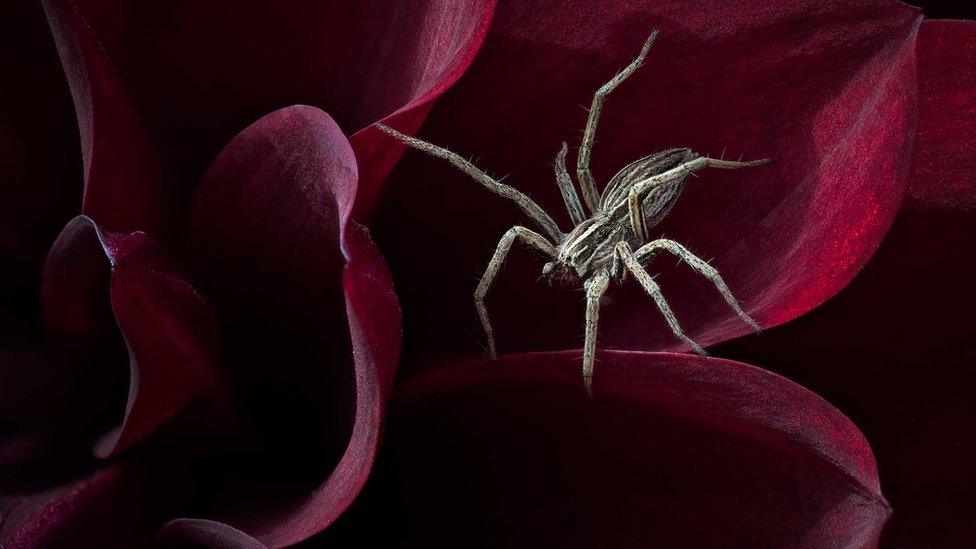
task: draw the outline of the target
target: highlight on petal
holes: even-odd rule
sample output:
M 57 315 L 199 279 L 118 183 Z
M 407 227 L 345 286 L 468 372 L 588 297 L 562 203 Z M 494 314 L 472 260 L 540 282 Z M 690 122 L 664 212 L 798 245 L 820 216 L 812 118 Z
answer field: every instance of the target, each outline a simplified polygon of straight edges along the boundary
M 920 78 L 919 134 L 908 190 L 910 196 L 875 256 L 847 288 L 819 309 L 756 340 L 743 339 L 721 346 L 716 353 L 765 366 L 804 383 L 829 397 L 863 427 L 875 450 L 886 492 L 896 512 L 884 530 L 881 544 L 894 547 L 971 545 L 976 542 L 970 518 L 976 511 L 976 474 L 970 456 L 976 454 L 976 438 L 960 435 L 960 426 L 976 424 L 976 346 L 976 293 L 972 266 L 976 264 L 976 211 L 968 197 L 976 196 L 976 172 L 954 171 L 954 166 L 968 163 L 971 153 L 964 142 L 969 137 L 942 132 L 942 128 L 965 126 L 967 110 L 959 109 L 951 120 L 941 105 L 971 105 L 976 90 L 964 76 L 974 66 L 972 22 L 927 21 L 922 24 L 918 51 L 920 72 L 931 72 L 925 67 L 939 67 L 943 73 Z M 944 171 L 934 169 L 936 161 L 946 167 Z
M 976 87 L 976 21 L 929 20 L 920 29 L 917 51 L 919 59 L 919 120 L 906 207 L 915 210 L 976 210 L 976 186 L 972 185 L 976 154 Z
M 293 106 L 269 114 L 239 134 L 213 162 L 197 192 L 190 210 L 187 239 L 210 296 L 214 294 L 227 342 L 228 377 L 242 407 L 253 411 L 253 426 L 264 446 L 252 455 L 227 459 L 208 475 L 218 488 L 214 497 L 206 502 L 203 514 L 235 527 L 214 529 L 201 519 L 180 519 L 169 524 L 161 534 L 168 540 L 228 535 L 231 541 L 239 530 L 271 547 L 296 543 L 326 528 L 347 508 L 363 486 L 375 456 L 387 396 L 400 350 L 400 316 L 395 294 L 383 260 L 364 229 L 349 217 L 357 194 L 357 163 L 349 142 L 329 115 L 311 106 Z
M 668 217 L 649 236 L 673 238 L 716 267 L 747 312 L 768 328 L 808 312 L 842 288 L 865 264 L 888 229 L 903 196 L 916 112 L 914 44 L 919 14 L 899 2 L 747 2 L 676 5 L 622 0 L 598 5 L 580 0 L 553 11 L 536 0 L 499 5 L 486 43 L 466 75 L 435 105 L 421 137 L 477 160 L 478 165 L 528 194 L 567 226 L 551 163 L 563 139 L 577 145 L 593 92 L 635 56 L 652 27 L 661 31 L 643 66 L 606 99 L 593 153 L 593 169 L 601 188 L 620 167 L 646 154 L 682 145 L 718 158 L 773 158 L 772 164 L 746 170 L 705 170 L 692 179 Z M 419 352 L 469 352 L 478 345 L 479 330 L 470 297 L 498 239 L 512 225 L 529 223 L 510 202 L 489 194 L 442 161 L 411 152 L 394 175 L 372 227 L 397 279 L 412 281 L 400 293 Z M 577 289 L 541 289 L 537 283 L 542 262 L 517 249 L 488 298 L 501 349 L 535 350 L 578 347 L 582 333 L 582 304 Z M 687 333 L 704 346 L 748 333 L 752 330 L 729 309 L 711 283 L 671 256 L 649 264 Z M 601 345 L 654 350 L 683 349 L 639 286 L 630 283 L 610 291 L 602 317 Z
M 494 0 L 438 0 L 420 3 L 410 0 L 375 0 L 351 2 L 279 2 L 272 4 L 226 0 L 208 1 L 74 0 L 132 93 L 156 137 L 164 144 L 184 182 L 197 182 L 207 164 L 232 136 L 265 113 L 297 103 L 314 105 L 331 113 L 350 136 L 378 120 L 395 115 L 397 122 L 416 130 L 433 100 L 452 84 L 470 63 L 483 38 L 494 7 Z M 366 171 L 370 198 L 399 155 L 376 143 L 376 136 L 370 129 L 352 139 Z
M 25 495 L 5 495 L 0 498 L 0 512 L 4 518 L 0 526 L 0 544 L 4 547 L 75 547 L 86 546 L 117 547 L 144 547 L 150 542 L 158 512 L 163 506 L 161 493 L 153 488 L 154 483 L 142 472 L 125 465 L 113 465 L 95 472 L 87 478 L 38 492 Z
M 213 389 L 216 381 L 219 346 L 215 317 L 209 303 L 186 281 L 185 277 L 159 246 L 145 233 L 114 233 L 103 230 L 92 218 L 80 216 L 67 225 L 53 246 L 45 266 L 42 293 L 45 322 L 49 329 L 60 338 L 77 342 L 105 337 L 107 312 L 111 314 L 129 352 L 129 385 L 124 417 L 119 426 L 108 433 L 96 444 L 96 454 L 105 457 L 119 452 L 145 437 L 197 398 Z
M 106 230 L 129 232 L 143 230 L 158 235 L 169 227 L 173 198 L 173 187 L 164 175 L 162 163 L 151 137 L 112 61 L 76 2 L 65 0 L 42 0 L 72 94 L 80 133 L 84 176 L 83 212 L 97 219 Z
M 504 356 L 499 361 L 457 362 L 409 379 L 393 402 L 388 437 L 375 478 L 364 497 L 374 511 L 352 535 L 366 545 L 384 546 L 599 547 L 690 546 L 863 547 L 873 544 L 890 511 L 880 491 L 874 459 L 866 440 L 850 421 L 820 397 L 774 374 L 738 362 L 666 353 L 610 352 L 599 353 L 593 399 L 587 397 L 579 382 L 580 351 Z

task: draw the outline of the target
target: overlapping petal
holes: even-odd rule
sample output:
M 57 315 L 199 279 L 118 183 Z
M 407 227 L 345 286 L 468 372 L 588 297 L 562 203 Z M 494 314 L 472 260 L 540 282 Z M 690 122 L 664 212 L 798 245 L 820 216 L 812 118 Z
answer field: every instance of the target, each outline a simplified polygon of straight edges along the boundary
M 213 389 L 218 375 L 219 339 L 214 313 L 209 303 L 186 281 L 185 275 L 146 233 L 113 233 L 105 231 L 90 218 L 81 216 L 69 223 L 53 246 L 45 266 L 42 294 L 46 324 L 54 334 L 77 341 L 104 338 L 104 331 L 112 331 L 105 321 L 108 307 L 129 352 L 129 387 L 124 419 L 99 441 L 96 452 L 103 457 L 119 452 L 141 439 L 190 403 Z
M 336 123 L 326 113 L 312 107 L 296 106 L 270 113 L 237 136 L 214 161 L 199 188 L 190 211 L 187 239 L 206 287 L 215 297 L 228 343 L 229 377 L 241 404 L 253 413 L 252 423 L 264 441 L 257 457 L 236 458 L 212 473 L 218 486 L 205 506 L 211 518 L 217 518 L 274 547 L 294 543 L 318 532 L 333 522 L 359 492 L 371 468 L 400 344 L 399 309 L 386 266 L 364 228 L 349 218 L 357 195 L 357 164 L 353 150 Z M 196 538 L 234 531 L 202 520 L 182 519 L 171 523 L 163 534 L 167 539 Z
M 4 519 L 0 527 L 0 545 L 7 547 L 70 547 L 89 546 L 120 547 L 147 546 L 151 541 L 160 510 L 164 507 L 162 495 L 145 470 L 123 465 L 113 465 L 100 470 L 84 479 L 31 494 L 6 495 L 0 498 L 0 506 Z
M 862 547 L 875 540 L 890 510 L 880 493 L 873 455 L 863 436 L 842 414 L 814 394 L 774 374 L 736 362 L 667 353 L 608 352 L 600 354 L 593 399 L 579 386 L 578 352 L 508 355 L 498 361 L 458 362 L 407 381 L 395 402 L 385 458 L 364 498 L 375 514 L 355 539 L 376 546 L 592 547 L 681 546 Z M 369 529 L 378 520 L 386 527 Z
M 915 120 L 915 37 L 919 16 L 915 10 L 895 2 L 766 2 L 687 4 L 632 2 L 529 2 L 500 5 L 485 46 L 469 72 L 434 110 L 422 136 L 466 156 L 478 155 L 479 165 L 525 191 L 553 212 L 562 209 L 550 162 L 563 139 L 576 144 L 593 91 L 633 57 L 652 27 L 662 31 L 644 66 L 607 99 L 594 153 L 594 171 L 604 183 L 618 168 L 647 152 L 686 145 L 717 157 L 775 158 L 770 166 L 735 172 L 708 171 L 694 180 L 655 235 L 677 239 L 718 268 L 737 297 L 762 325 L 773 326 L 805 313 L 841 289 L 868 260 L 888 228 L 902 197 Z M 421 351 L 472 350 L 477 329 L 469 298 L 499 236 L 513 224 L 528 224 L 513 207 L 439 162 L 417 154 L 407 157 L 376 220 L 376 232 L 397 277 L 412 282 L 400 294 Z M 539 291 L 539 261 L 519 258 L 511 259 L 489 299 L 503 350 L 578 347 L 583 314 L 576 291 Z M 651 266 L 689 334 L 706 345 L 750 331 L 725 305 L 713 286 L 691 270 L 666 259 Z M 603 344 L 628 348 L 678 349 L 678 343 L 637 287 L 618 291 L 604 314 Z
M 976 476 L 968 458 L 976 449 L 970 437 L 960 435 L 960 427 L 976 421 L 973 367 L 976 361 L 972 343 L 976 334 L 976 292 L 971 279 L 976 260 L 976 214 L 971 207 L 976 187 L 974 172 L 956 171 L 953 167 L 971 157 L 972 135 L 945 133 L 944 128 L 973 126 L 976 113 L 962 106 L 972 103 L 974 91 L 968 76 L 975 61 L 972 46 L 976 30 L 972 22 L 925 21 L 919 35 L 920 94 L 923 98 L 919 115 L 919 137 L 906 204 L 876 256 L 846 290 L 814 313 L 765 335 L 761 341 L 739 341 L 719 349 L 721 354 L 760 364 L 798 380 L 835 402 L 862 427 L 876 449 L 883 483 L 896 511 L 884 537 L 890 545 L 964 545 L 976 540 L 969 517 L 972 512 Z
M 377 1 L 349 3 L 321 2 L 280 2 L 273 5 L 229 0 L 202 3 L 194 1 L 51 0 L 47 3 L 55 29 L 69 25 L 79 27 L 61 47 L 71 81 L 80 81 L 91 105 L 79 104 L 80 113 L 115 115 L 102 121 L 104 141 L 134 137 L 126 95 L 132 99 L 153 138 L 163 147 L 183 190 L 192 188 L 211 159 L 232 136 L 261 115 L 290 104 L 305 103 L 326 109 L 338 119 L 349 136 L 377 120 L 392 116 L 410 128 L 419 126 L 431 104 L 465 70 L 480 45 L 495 5 L 493 0 L 438 1 L 425 3 Z M 354 146 L 361 158 L 364 200 L 371 201 L 398 156 L 368 131 L 353 137 Z M 119 170 L 136 160 L 117 158 L 101 160 Z M 134 147 L 121 141 L 111 146 L 113 151 Z M 124 195 L 128 201 L 149 199 Z M 83 136 L 90 131 L 82 119 Z
M 0 90 L 0 171 L 3 183 L 0 187 L 0 312 L 0 326 L 8 336 L 24 327 L 23 317 L 30 315 L 35 305 L 37 276 L 50 243 L 67 221 L 75 215 L 80 199 L 80 186 L 74 177 L 78 165 L 77 138 L 70 130 L 73 114 L 61 67 L 41 7 L 31 2 L 8 2 L 0 6 L 0 70 L 3 74 Z
M 44 5 L 74 101 L 81 141 L 81 149 L 84 168 L 84 191 L 83 212 L 96 218 L 107 230 L 129 232 L 141 230 L 159 234 L 171 228 L 174 188 L 163 170 L 161 154 L 142 117 L 104 46 L 75 2 L 68 0 L 43 0 Z

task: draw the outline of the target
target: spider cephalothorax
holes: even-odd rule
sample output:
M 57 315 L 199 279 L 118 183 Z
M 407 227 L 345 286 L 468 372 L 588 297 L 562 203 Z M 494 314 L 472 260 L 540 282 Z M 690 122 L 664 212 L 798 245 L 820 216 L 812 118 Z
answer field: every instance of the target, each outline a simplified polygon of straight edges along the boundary
M 551 258 L 542 268 L 543 277 L 558 280 L 583 280 L 587 298 L 583 367 L 584 386 L 590 391 L 594 363 L 599 303 L 611 279 L 622 281 L 628 271 L 652 298 L 675 335 L 700 354 L 705 354 L 701 347 L 685 335 L 658 286 L 642 265 L 661 252 L 668 252 L 687 262 L 693 269 L 713 282 L 728 304 L 742 320 L 758 331 L 760 327 L 743 311 L 716 269 L 675 241 L 665 239 L 649 240 L 647 232 L 664 218 L 682 191 L 688 175 L 705 167 L 731 169 L 759 165 L 769 161 L 735 162 L 701 156 L 686 148 L 670 149 L 641 158 L 620 170 L 599 195 L 589 165 L 596 128 L 604 98 L 642 64 L 657 34 L 655 30 L 645 43 L 638 57 L 595 93 L 577 160 L 577 174 L 583 199 L 582 204 L 566 168 L 567 146 L 564 142 L 555 162 L 556 179 L 574 227 L 565 234 L 543 209 L 522 192 L 491 177 L 457 154 L 422 140 L 410 137 L 381 124 L 375 124 L 379 129 L 412 147 L 447 160 L 490 190 L 513 201 L 536 223 L 546 236 L 521 226 L 512 227 L 502 238 L 475 293 L 476 307 L 487 337 L 491 357 L 496 357 L 494 334 L 483 299 L 515 240 L 521 240 Z

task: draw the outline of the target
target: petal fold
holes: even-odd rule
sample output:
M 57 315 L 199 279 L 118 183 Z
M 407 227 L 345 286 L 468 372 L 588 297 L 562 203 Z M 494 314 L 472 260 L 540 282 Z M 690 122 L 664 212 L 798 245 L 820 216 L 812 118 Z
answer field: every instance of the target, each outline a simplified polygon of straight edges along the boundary
M 124 417 L 119 426 L 106 434 L 96 445 L 96 454 L 105 457 L 118 453 L 145 437 L 197 398 L 209 393 L 215 386 L 219 359 L 219 339 L 214 313 L 207 300 L 186 281 L 185 275 L 154 240 L 145 233 L 113 233 L 104 230 L 89 217 L 80 216 L 67 225 L 51 249 L 44 270 L 42 293 L 45 322 L 51 332 L 60 338 L 78 343 L 104 337 L 107 327 L 103 314 L 110 304 L 110 313 L 125 343 L 129 357 L 129 385 Z
M 494 0 L 442 0 L 420 3 L 404 0 L 374 0 L 351 3 L 317 2 L 252 3 L 223 0 L 202 3 L 194 1 L 75 0 L 77 16 L 85 18 L 100 48 L 130 92 L 153 134 L 165 148 L 184 189 L 192 189 L 211 159 L 231 137 L 264 114 L 300 102 L 330 111 L 353 141 L 362 168 L 364 203 L 371 202 L 401 149 L 389 147 L 370 130 L 361 131 L 375 121 L 392 117 L 400 124 L 416 130 L 432 103 L 468 67 L 484 36 L 494 8 Z
M 96 218 L 106 230 L 125 232 L 143 230 L 158 236 L 170 228 L 173 203 L 173 186 L 165 176 L 159 151 L 113 62 L 77 3 L 70 0 L 42 0 L 74 101 L 80 135 L 84 175 L 83 213 Z
M 190 212 L 187 236 L 202 277 L 214 293 L 227 336 L 229 372 L 241 403 L 256 411 L 256 427 L 267 438 L 261 465 L 225 472 L 223 483 L 256 487 L 241 496 L 215 499 L 208 506 L 211 515 L 272 547 L 294 544 L 328 527 L 357 496 L 372 467 L 389 390 L 400 349 L 399 308 L 385 264 L 364 228 L 350 218 L 357 195 L 357 162 L 349 142 L 329 115 L 311 106 L 293 106 L 269 114 L 239 134 L 213 162 L 195 197 Z M 196 519 L 181 519 L 164 529 L 164 537 L 192 537 L 217 531 Z M 274 497 L 260 492 L 261 486 L 277 485 Z

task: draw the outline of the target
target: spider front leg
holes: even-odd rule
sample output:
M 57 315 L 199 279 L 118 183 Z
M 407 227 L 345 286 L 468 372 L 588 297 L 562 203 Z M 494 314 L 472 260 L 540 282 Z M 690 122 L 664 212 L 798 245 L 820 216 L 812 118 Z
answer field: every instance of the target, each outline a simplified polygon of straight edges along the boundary
M 373 124 L 377 129 L 413 148 L 438 158 L 444 159 L 490 191 L 513 202 L 546 233 L 556 242 L 563 235 L 552 217 L 535 202 L 519 190 L 493 178 L 478 168 L 468 160 L 449 150 L 414 137 L 408 136 L 392 128 L 378 122 Z
M 730 307 L 740 318 L 757 332 L 761 331 L 761 327 L 743 310 L 716 269 L 675 241 L 666 239 L 659 239 L 646 244 L 638 249 L 634 254 L 636 261 L 643 265 L 660 251 L 667 251 L 688 263 L 692 268 L 707 278 L 714 284 Z
M 589 166 L 596 129 L 605 97 L 639 68 L 644 61 L 654 41 L 658 34 L 658 30 L 653 30 L 636 58 L 626 67 L 602 86 L 598 90 L 594 95 L 588 117 L 583 139 L 577 158 L 577 173 L 584 200 L 591 213 L 596 213 L 599 207 L 599 196 L 596 190 L 596 184 Z
M 494 331 L 489 318 L 484 299 L 494 279 L 502 265 L 515 240 L 519 239 L 539 250 L 551 258 L 556 258 L 556 247 L 541 235 L 524 227 L 514 226 L 506 232 L 500 240 L 484 274 L 474 294 L 475 305 L 488 341 L 490 358 L 497 358 Z
M 585 388 L 588 394 L 592 394 L 592 381 L 596 344 L 600 301 L 608 286 L 610 276 L 605 272 L 600 272 L 588 279 L 584 284 L 586 292 L 586 310 L 583 365 L 583 379 Z
M 617 244 L 616 250 L 622 259 L 624 264 L 654 301 L 656 305 L 661 312 L 672 331 L 675 335 L 700 355 L 707 356 L 706 352 L 694 341 L 687 336 L 680 326 L 674 314 L 662 293 L 660 287 L 645 270 L 637 260 L 629 245 L 623 241 Z

